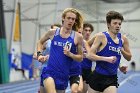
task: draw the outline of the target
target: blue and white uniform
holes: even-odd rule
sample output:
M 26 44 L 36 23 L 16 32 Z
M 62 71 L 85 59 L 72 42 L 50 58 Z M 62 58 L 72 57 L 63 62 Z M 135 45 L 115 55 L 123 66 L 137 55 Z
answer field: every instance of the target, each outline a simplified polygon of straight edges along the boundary
M 107 44 L 106 45 L 101 51 L 97 52 L 97 55 L 100 56 L 104 56 L 108 57 L 112 56 L 116 56 L 117 59 L 115 63 L 111 63 L 103 61 L 96 61 L 96 69 L 95 67 L 96 72 L 97 72 L 104 75 L 116 75 L 117 74 L 117 70 L 120 63 L 121 57 L 121 52 L 122 44 L 121 35 L 119 32 L 118 35 L 119 43 L 117 44 L 112 40 L 110 36 L 107 32 L 103 32 L 105 35 L 107 39 Z
M 48 53 L 48 56 L 50 52 L 51 40 L 48 40 L 46 46 L 45 45 L 46 49 L 42 52 L 43 56 L 46 56 Z M 44 62 L 43 61 L 40 71 L 41 75 L 42 74 L 43 68 L 46 67 L 47 67 L 48 61 L 48 60 Z M 40 86 L 43 86 L 43 78 L 41 78 L 40 82 Z
M 81 63 L 82 76 L 84 82 L 85 80 L 88 85 L 89 78 L 91 74 L 92 70 L 92 61 L 86 58 L 85 57 Z M 87 51 L 85 47 L 85 44 L 83 47 L 84 51 L 83 51 L 86 55 Z
M 70 44 L 72 45 L 70 51 L 71 52 L 75 54 L 76 54 L 76 46 L 74 42 L 75 33 L 73 30 L 68 38 L 62 38 L 60 35 L 60 28 L 57 28 L 54 37 L 51 42 L 50 54 L 48 62 L 47 67 L 44 67 L 42 73 L 41 77 L 44 81 L 45 78 L 52 77 L 54 79 L 56 88 L 58 90 L 64 90 L 66 89 L 68 85 L 69 75 L 69 71 L 71 63 L 73 60 L 73 59 L 67 56 L 63 53 L 63 47 L 64 47 L 66 42 L 72 43 Z M 43 84 L 43 81 L 42 82 Z
M 76 78 L 82 75 L 83 80 L 87 82 L 85 83 L 88 83 L 88 80 L 90 75 L 92 71 L 91 72 L 92 65 L 92 61 L 86 58 L 85 59 L 84 57 L 82 62 L 79 62 L 73 61 L 70 69 L 70 79 L 70 84 L 74 83 L 78 83 L 77 82 L 78 79 Z M 83 43 L 83 52 L 86 53 L 87 53 L 87 51 L 85 47 L 84 40 Z M 73 76 L 73 79 L 71 79 L 72 78 Z M 76 80 L 73 80 L 74 79 Z
M 81 75 L 82 71 L 81 73 L 81 62 L 76 62 L 78 61 L 73 60 L 73 62 L 71 62 L 70 72 L 69 75 L 72 76 L 77 76 Z
M 84 69 L 91 69 L 92 65 L 92 61 L 86 58 L 85 57 L 81 63 L 81 68 Z M 85 45 L 83 45 L 83 51 L 84 49 L 83 53 L 87 53 L 87 51 L 85 47 Z
M 81 62 L 73 61 L 72 63 L 71 61 L 70 74 L 68 75 L 73 76 L 77 76 L 81 75 L 82 71 L 81 73 Z
M 82 73 L 82 69 L 91 69 L 92 65 L 92 61 L 86 58 L 85 59 L 84 57 L 82 62 L 79 62 L 73 61 L 71 67 L 70 72 L 70 76 L 77 75 L 81 75 Z M 84 41 L 83 44 L 83 52 L 86 53 L 87 53 L 86 49 L 85 48 Z
M 104 61 L 96 61 L 96 67 L 94 72 L 93 70 L 92 76 L 91 74 L 90 79 L 89 86 L 93 89 L 97 91 L 103 92 L 104 90 L 110 86 L 114 86 L 118 87 L 117 71 L 118 67 L 120 63 L 121 57 L 121 52 L 122 44 L 121 35 L 119 32 L 117 36 L 119 41 L 118 43 L 115 43 L 112 39 L 108 33 L 109 32 L 103 32 L 103 33 L 105 36 L 107 40 L 107 43 L 105 47 L 100 51 L 96 53 L 99 56 L 109 57 L 112 56 L 116 56 L 116 58 L 117 58 L 115 63 L 111 63 Z

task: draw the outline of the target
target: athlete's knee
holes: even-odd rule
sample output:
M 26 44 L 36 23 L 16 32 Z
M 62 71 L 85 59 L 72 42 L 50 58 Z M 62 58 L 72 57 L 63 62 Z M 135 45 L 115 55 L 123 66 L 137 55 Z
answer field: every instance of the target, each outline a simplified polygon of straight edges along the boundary
M 83 92 L 83 88 L 81 87 L 78 88 L 78 93 L 82 93 Z
M 44 79 L 43 83 L 50 83 L 54 83 L 54 79 L 51 77 L 47 77 L 49 78 Z M 46 84 L 44 84 L 44 85 L 45 85 Z
M 74 89 L 76 90 L 72 89 L 71 92 L 72 93 L 78 93 L 78 90 Z
M 47 77 L 49 78 L 46 78 L 43 82 L 45 90 L 47 93 L 56 93 L 55 85 L 54 80 L 52 77 Z
M 74 84 L 71 88 L 71 93 L 78 93 L 78 86 L 74 86 Z

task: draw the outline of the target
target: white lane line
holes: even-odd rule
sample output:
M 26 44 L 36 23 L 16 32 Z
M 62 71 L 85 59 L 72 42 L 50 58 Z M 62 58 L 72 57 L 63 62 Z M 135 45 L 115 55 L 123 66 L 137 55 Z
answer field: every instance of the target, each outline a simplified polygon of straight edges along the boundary
M 19 90 L 19 91 L 22 90 L 23 91 L 23 89 L 27 90 L 26 89 L 30 89 L 31 87 L 35 89 L 35 87 L 38 87 L 39 86 L 39 84 L 32 84 L 33 85 L 19 86 L 15 88 L 11 88 L 11 89 L 6 89 L 2 91 L 5 93 L 5 92 L 10 92 L 10 91 L 18 91 Z M 25 88 L 27 88 L 25 89 Z
M 28 81 L 30 82 L 26 82 L 18 83 L 19 82 L 11 84 L 2 86 L 0 86 L 0 89 L 7 89 L 16 87 L 25 85 L 32 84 L 40 83 L 37 81 Z

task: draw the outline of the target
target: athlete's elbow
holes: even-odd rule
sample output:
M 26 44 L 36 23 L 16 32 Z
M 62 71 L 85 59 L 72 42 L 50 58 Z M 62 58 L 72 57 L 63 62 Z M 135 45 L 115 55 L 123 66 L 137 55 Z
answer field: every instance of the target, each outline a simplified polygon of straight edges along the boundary
M 84 59 L 80 59 L 79 62 L 82 62 L 83 60 Z
M 126 59 L 128 61 L 130 61 L 132 57 L 131 53 Z
M 37 45 L 39 46 L 44 44 L 40 41 L 42 40 L 38 40 Z
M 89 53 L 86 55 L 86 58 L 92 61 L 96 61 L 96 60 L 93 54 Z
M 83 61 L 83 57 L 82 56 L 76 61 L 81 62 Z
M 83 57 L 82 56 L 79 60 L 79 62 L 82 62 L 83 61 Z
M 129 61 L 132 59 L 130 58 L 125 59 L 128 61 Z
M 129 62 L 131 60 L 132 56 L 131 54 L 128 60 Z

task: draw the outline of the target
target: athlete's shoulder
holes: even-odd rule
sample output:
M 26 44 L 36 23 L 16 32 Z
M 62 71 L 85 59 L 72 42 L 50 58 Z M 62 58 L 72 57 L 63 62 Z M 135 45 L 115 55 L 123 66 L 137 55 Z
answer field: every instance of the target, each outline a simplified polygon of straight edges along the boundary
M 122 35 L 121 33 L 122 38 L 127 38 L 127 36 L 126 35 Z
M 56 29 L 50 29 L 47 31 L 51 34 L 54 34 L 56 31 Z
M 57 30 L 58 29 L 49 29 L 47 32 L 47 33 L 50 37 L 54 36 Z
M 95 39 L 96 37 L 101 38 L 105 38 L 105 34 L 104 36 L 103 32 L 100 32 L 95 34 Z
M 81 39 L 83 38 L 82 34 L 81 34 L 77 32 L 75 32 L 75 36 L 78 38 L 82 38 Z
M 122 35 L 122 40 L 123 44 L 124 42 L 128 42 L 128 39 L 126 35 Z

